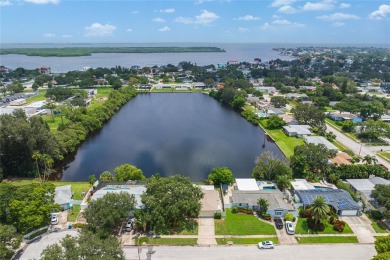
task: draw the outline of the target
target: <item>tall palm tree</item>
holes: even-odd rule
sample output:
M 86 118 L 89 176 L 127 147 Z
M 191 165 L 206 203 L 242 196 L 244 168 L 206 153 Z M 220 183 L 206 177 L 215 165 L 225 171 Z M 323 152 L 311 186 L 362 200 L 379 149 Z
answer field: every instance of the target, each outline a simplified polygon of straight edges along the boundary
M 323 197 L 319 196 L 318 195 L 312 203 L 310 207 L 312 213 L 312 217 L 313 215 L 315 219 L 315 226 L 317 226 L 317 225 L 321 219 L 325 219 L 330 209 L 326 201 Z
M 35 160 L 37 169 L 38 176 L 40 180 L 41 181 L 42 181 L 40 173 L 39 165 L 38 161 L 41 160 L 42 156 L 39 152 L 40 151 L 34 151 L 32 157 L 33 160 Z

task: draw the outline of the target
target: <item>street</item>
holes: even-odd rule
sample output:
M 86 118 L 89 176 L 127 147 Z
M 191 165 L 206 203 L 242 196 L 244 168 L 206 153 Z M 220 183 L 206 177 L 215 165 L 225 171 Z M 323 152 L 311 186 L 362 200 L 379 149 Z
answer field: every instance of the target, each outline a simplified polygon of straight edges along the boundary
M 258 249 L 256 245 L 250 246 L 214 246 L 210 247 L 172 246 L 160 246 L 151 248 L 152 254 L 148 254 L 148 246 L 143 247 L 139 258 L 138 253 L 138 247 L 128 247 L 124 248 L 126 256 L 126 260 L 136 259 L 178 259 L 182 260 L 191 259 L 211 259 L 215 260 L 222 259 L 243 259 L 247 260 L 254 259 L 297 259 L 301 260 L 306 259 L 325 260 L 336 259 L 345 260 L 349 259 L 358 260 L 367 260 L 372 258 L 376 253 L 374 245 L 360 244 L 337 244 L 325 245 L 287 245 L 275 246 L 275 249 L 266 249 L 262 250 Z

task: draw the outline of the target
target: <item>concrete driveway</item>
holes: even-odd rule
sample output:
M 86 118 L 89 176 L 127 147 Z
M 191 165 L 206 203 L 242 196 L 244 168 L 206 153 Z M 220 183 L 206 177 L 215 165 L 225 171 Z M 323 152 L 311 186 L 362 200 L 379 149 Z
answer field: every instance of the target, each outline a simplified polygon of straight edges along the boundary
M 347 223 L 351 228 L 355 235 L 357 236 L 359 243 L 374 243 L 375 241 L 374 235 L 376 235 L 376 234 L 375 230 L 371 227 L 371 222 L 366 215 L 363 214 L 362 216 L 358 217 L 359 216 L 343 217 L 339 219 L 341 219 Z
M 200 245 L 206 245 L 208 246 L 213 245 L 217 245 L 217 243 L 215 237 L 215 233 L 214 218 L 198 218 L 198 237 L 197 244 Z
M 284 219 L 283 222 L 283 227 L 282 229 L 278 229 L 275 227 L 275 223 L 274 225 L 278 239 L 278 244 L 281 245 L 291 245 L 298 244 L 297 240 L 296 240 L 294 235 L 288 235 L 286 231 L 285 226 Z M 295 231 L 296 222 L 293 222 L 293 225 Z

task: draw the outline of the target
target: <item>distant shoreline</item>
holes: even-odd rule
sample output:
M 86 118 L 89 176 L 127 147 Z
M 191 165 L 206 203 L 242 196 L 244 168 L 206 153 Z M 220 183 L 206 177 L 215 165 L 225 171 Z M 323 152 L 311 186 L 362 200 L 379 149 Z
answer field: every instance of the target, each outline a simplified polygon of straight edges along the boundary
M 16 48 L 0 49 L 0 55 L 14 54 L 30 56 L 51 57 L 71 57 L 86 56 L 90 56 L 94 53 L 194 53 L 225 52 L 225 50 L 217 47 L 65 47 L 63 48 Z

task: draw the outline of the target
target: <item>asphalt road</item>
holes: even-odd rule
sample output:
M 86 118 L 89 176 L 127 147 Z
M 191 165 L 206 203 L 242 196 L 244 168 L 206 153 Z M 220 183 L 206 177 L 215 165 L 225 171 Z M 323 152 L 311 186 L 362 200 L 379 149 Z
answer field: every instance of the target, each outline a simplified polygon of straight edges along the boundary
M 357 260 L 367 260 L 372 258 L 376 253 L 375 249 L 373 244 L 334 244 L 330 245 L 276 245 L 275 249 L 259 250 L 256 245 L 248 246 L 214 246 L 210 247 L 188 246 L 155 246 L 149 248 L 154 254 L 148 254 L 148 247 L 144 245 L 141 249 L 141 253 L 139 258 L 138 251 L 138 247 L 133 246 L 124 248 L 127 260 L 136 259 L 178 259 L 183 260 L 206 259 L 210 260 L 213 259 L 243 259 L 247 260 L 256 259 L 281 259 L 286 260 L 290 259 L 309 260 L 320 260 L 324 259 L 329 260 L 335 259 L 346 260 L 350 259 Z M 19 259 L 39 259 L 41 253 L 46 247 L 59 241 L 68 234 L 73 236 L 77 234 L 76 230 L 66 230 L 61 232 L 55 233 L 43 237 L 42 239 L 31 244 L 27 247 Z
M 256 259 L 278 259 L 287 260 L 285 259 L 302 260 L 306 259 L 309 260 L 330 260 L 334 259 L 341 260 L 367 260 L 372 258 L 376 253 L 374 245 L 360 244 L 335 244 L 331 245 L 289 245 L 275 246 L 275 249 L 260 250 L 255 246 L 225 246 L 203 247 L 179 247 L 173 246 L 169 247 L 165 246 L 152 247 L 153 254 L 147 254 L 149 248 L 143 247 L 139 258 L 138 253 L 138 247 L 124 248 L 127 260 L 135 259 L 171 259 L 190 260 L 198 259 L 217 260 L 222 259 L 226 260 L 243 259 L 247 260 Z
M 367 156 L 365 155 L 375 156 L 378 161 L 379 164 L 383 164 L 385 166 L 389 169 L 390 169 L 390 163 L 378 156 L 376 156 L 375 152 L 370 149 L 363 144 L 357 142 L 348 137 L 333 127 L 331 125 L 327 124 L 327 132 L 333 132 L 336 136 L 336 140 L 338 141 L 345 146 L 353 151 L 356 155 L 360 155 L 362 157 Z

